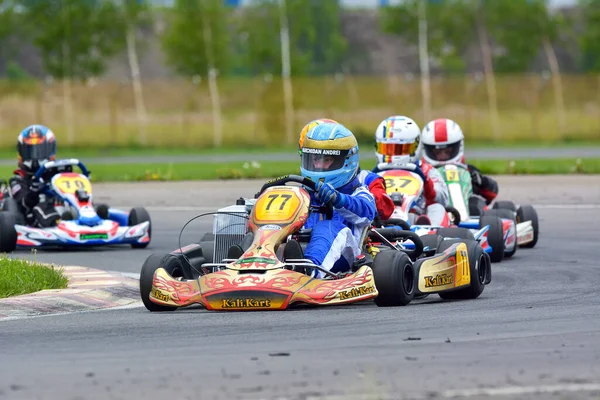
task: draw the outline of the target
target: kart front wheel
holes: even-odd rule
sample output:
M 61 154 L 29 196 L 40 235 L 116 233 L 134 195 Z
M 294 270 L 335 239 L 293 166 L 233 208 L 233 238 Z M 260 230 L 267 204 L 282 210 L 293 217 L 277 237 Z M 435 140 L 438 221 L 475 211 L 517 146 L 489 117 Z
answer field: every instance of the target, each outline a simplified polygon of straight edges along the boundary
M 151 301 L 149 297 L 152 289 L 155 271 L 159 268 L 162 268 L 174 278 L 183 277 L 184 272 L 181 264 L 178 258 L 170 254 L 151 254 L 143 264 L 140 276 L 139 284 L 140 294 L 145 307 L 150 311 L 156 312 L 169 311 L 175 311 L 177 307 L 168 306 L 156 304 Z
M 404 306 L 408 304 L 413 300 L 415 293 L 415 276 L 412 262 L 407 254 L 396 250 L 384 250 L 375 257 L 373 267 L 373 273 L 376 287 L 379 293 L 375 300 L 376 305 L 380 307 L 395 306 Z
M 523 245 L 522 247 L 527 248 L 533 248 L 536 244 L 538 240 L 539 234 L 539 225 L 538 216 L 536 211 L 534 207 L 530 205 L 521 205 L 517 211 L 517 222 L 519 223 L 527 221 L 531 221 L 534 232 L 533 242 L 528 243 Z
M 128 219 L 128 226 L 133 226 L 145 222 L 149 222 L 148 234 L 150 238 L 147 243 L 132 243 L 131 247 L 135 249 L 139 249 L 146 248 L 150 243 L 152 235 L 152 225 L 150 216 L 146 209 L 142 207 L 135 207 L 130 211 Z
M 504 240 L 502 219 L 500 217 L 491 215 L 484 215 L 480 220 L 480 229 L 488 225 L 490 226 L 487 234 L 488 244 L 492 247 L 492 251 L 489 255 L 492 262 L 500 262 L 503 260 L 505 252 L 505 244 Z
M 16 219 L 14 214 L 10 212 L 0 212 L 0 253 L 9 253 L 13 252 L 16 248 L 17 244 L 17 233 L 15 227 Z
M 509 219 L 512 221 L 515 231 L 515 240 L 516 242 L 516 231 L 517 221 L 516 216 L 514 212 L 505 208 L 499 208 L 495 209 L 489 210 L 484 213 L 484 215 L 497 216 L 503 219 Z M 517 252 L 518 245 L 515 243 L 513 250 L 509 252 L 505 252 L 504 258 L 511 258 Z
M 485 282 L 489 278 L 487 275 L 491 268 L 489 268 L 489 260 L 482 248 L 476 241 L 472 240 L 451 239 L 443 241 L 438 252 L 444 251 L 456 243 L 464 242 L 467 246 L 467 251 L 469 263 L 470 285 L 462 289 L 438 293 L 442 299 L 474 299 L 479 297 L 485 288 Z

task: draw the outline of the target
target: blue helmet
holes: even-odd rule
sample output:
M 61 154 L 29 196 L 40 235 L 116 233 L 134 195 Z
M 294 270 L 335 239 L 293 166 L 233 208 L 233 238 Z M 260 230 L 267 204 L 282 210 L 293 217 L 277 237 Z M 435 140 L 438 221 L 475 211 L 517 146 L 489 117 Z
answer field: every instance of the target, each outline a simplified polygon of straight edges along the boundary
M 338 123 L 323 123 L 310 128 L 302 144 L 302 158 L 301 172 L 302 176 L 315 182 L 322 181 L 330 184 L 337 189 L 347 184 L 355 178 L 359 170 L 359 150 L 356 138 L 346 127 Z

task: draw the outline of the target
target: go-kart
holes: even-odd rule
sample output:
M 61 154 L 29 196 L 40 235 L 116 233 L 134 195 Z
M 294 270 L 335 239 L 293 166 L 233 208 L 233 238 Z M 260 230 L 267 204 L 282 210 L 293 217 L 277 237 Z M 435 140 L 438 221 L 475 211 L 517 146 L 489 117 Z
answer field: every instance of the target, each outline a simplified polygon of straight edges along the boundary
M 253 199 L 240 198 L 236 204 L 205 215 L 214 215 L 213 232 L 205 235 L 199 243 L 193 243 L 166 254 L 153 254 L 144 261 L 140 276 L 140 292 L 143 303 L 149 311 L 173 311 L 178 308 L 198 304 L 208 310 L 229 311 L 254 310 L 281 310 L 302 305 L 320 306 L 345 304 L 374 299 L 377 306 L 405 306 L 417 296 L 436 293 L 445 298 L 477 298 L 492 278 L 489 258 L 474 240 L 447 240 L 437 235 L 428 235 L 427 246 L 416 233 L 395 228 L 379 229 L 368 226 L 362 231 L 363 251 L 356 259 L 350 271 L 334 273 L 304 258 L 303 251 L 311 236 L 311 229 L 302 229 L 310 213 L 322 213 L 327 220 L 333 217 L 333 206 L 329 203 L 321 207 L 311 206 L 309 193 L 304 187 L 315 190 L 315 183 L 300 176 L 289 175 L 267 182 Z M 312 278 L 314 270 L 322 271 L 324 278 Z M 402 241 L 411 241 L 413 249 L 403 248 Z M 305 186 L 287 185 L 294 182 Z
M 399 165 L 383 163 L 377 166 L 382 171 L 378 174 L 385 179 L 386 191 L 392 199 L 395 205 L 395 209 L 391 217 L 386 221 L 382 221 L 383 226 L 397 225 L 415 232 L 421 235 L 429 233 L 437 233 L 444 236 L 475 240 L 479 242 L 485 252 L 489 254 L 492 262 L 502 261 L 505 250 L 505 240 L 502 231 L 502 220 L 496 216 L 487 216 L 477 221 L 477 225 L 470 224 L 465 226 L 462 220 L 462 215 L 452 204 L 446 208 L 452 225 L 448 227 L 418 224 L 418 216 L 425 214 L 424 206 L 421 202 L 424 185 L 422 177 L 414 171 L 416 167 L 415 163 L 400 164 Z M 457 227 L 473 229 L 457 229 Z
M 42 182 L 41 196 L 54 201 L 54 207 L 61 217 L 55 226 L 41 228 L 28 225 L 17 204 L 6 190 L 1 201 L 0 224 L 0 252 L 12 252 L 18 247 L 27 248 L 100 246 L 105 245 L 128 244 L 135 248 L 146 248 L 151 240 L 151 220 L 147 211 L 141 207 L 132 208 L 128 213 L 101 204 L 94 208 L 92 201 L 92 187 L 89 179 L 90 173 L 84 164 L 76 159 L 68 159 L 47 162 L 35 173 L 35 178 Z M 74 165 L 80 169 L 81 173 L 72 172 Z
M 466 165 L 460 164 L 448 164 L 437 168 L 448 186 L 451 204 L 459 211 L 461 218 L 461 227 L 475 229 L 480 223 L 482 218 L 499 217 L 502 221 L 502 229 L 505 245 L 504 257 L 513 257 L 518 247 L 534 247 L 538 240 L 539 230 L 537 213 L 532 205 L 524 205 L 516 206 L 512 201 L 495 201 L 490 210 L 482 197 L 474 195 L 472 186 L 471 177 Z

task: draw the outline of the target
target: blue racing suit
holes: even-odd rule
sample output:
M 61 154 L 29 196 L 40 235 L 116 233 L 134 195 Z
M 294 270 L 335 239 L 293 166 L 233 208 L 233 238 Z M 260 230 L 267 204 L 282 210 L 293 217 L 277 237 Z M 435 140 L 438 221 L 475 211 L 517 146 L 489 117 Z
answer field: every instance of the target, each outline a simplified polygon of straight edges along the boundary
M 344 207 L 334 209 L 332 220 L 326 220 L 324 215 L 320 213 L 312 213 L 304 225 L 304 229 L 312 228 L 311 238 L 304 253 L 304 257 L 332 272 L 349 271 L 356 257 L 360 254 L 362 249 L 361 236 L 365 229 L 371 224 L 377 213 L 374 196 L 369 192 L 368 187 L 360 183 L 356 176 L 351 182 L 336 190 L 347 195 L 347 201 Z M 311 205 L 320 205 L 313 192 L 311 194 Z M 312 276 L 319 278 L 323 277 L 323 273 L 315 269 Z

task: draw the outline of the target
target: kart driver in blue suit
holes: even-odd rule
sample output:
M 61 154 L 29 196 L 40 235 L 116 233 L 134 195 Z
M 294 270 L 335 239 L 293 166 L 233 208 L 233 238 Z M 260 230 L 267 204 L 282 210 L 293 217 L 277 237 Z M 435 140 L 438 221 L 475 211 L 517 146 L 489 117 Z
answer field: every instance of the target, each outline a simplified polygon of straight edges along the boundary
M 322 213 L 311 213 L 304 227 L 305 229 L 312 228 L 312 235 L 304 253 L 305 258 L 332 272 L 345 272 L 350 270 L 355 259 L 361 252 L 362 245 L 360 241 L 363 230 L 371 224 L 377 213 L 374 196 L 365 185 L 361 183 L 358 176 L 359 170 L 359 150 L 356 138 L 347 128 L 338 123 L 325 123 L 313 127 L 307 134 L 302 145 L 302 158 L 301 172 L 302 176 L 316 182 L 316 191 L 311 193 L 311 205 L 320 206 L 331 200 L 334 208 L 333 218 L 327 221 Z M 312 277 L 322 278 L 325 274 L 315 268 Z

